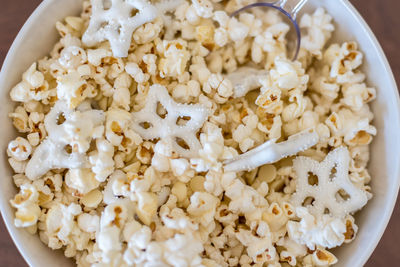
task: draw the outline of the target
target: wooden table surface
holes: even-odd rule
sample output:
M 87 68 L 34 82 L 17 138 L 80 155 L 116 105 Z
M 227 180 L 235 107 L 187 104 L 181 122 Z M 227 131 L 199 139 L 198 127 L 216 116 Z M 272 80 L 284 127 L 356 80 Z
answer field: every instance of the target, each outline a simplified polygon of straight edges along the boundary
M 389 60 L 398 84 L 400 84 L 400 17 L 398 13 L 400 9 L 400 1 L 394 0 L 387 0 L 383 1 L 375 0 L 351 0 L 366 20 L 378 38 Z M 41 0 L 1 0 L 0 17 L 0 67 L 13 40 L 25 21 Z M 376 266 L 400 266 L 400 254 L 399 250 L 400 230 L 400 201 L 398 201 L 387 229 L 377 248 L 365 266 L 371 267 Z M 27 266 L 14 245 L 4 225 L 2 220 L 0 220 L 0 267 L 10 266 L 17 267 L 22 267 Z

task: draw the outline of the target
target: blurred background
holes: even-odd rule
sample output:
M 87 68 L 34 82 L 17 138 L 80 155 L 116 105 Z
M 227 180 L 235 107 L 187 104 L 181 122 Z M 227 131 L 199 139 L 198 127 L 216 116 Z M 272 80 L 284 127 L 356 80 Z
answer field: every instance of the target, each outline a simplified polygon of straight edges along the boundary
M 396 0 L 387 0 L 383 1 L 375 0 L 350 0 L 363 16 L 375 34 L 383 48 L 390 63 L 398 84 L 400 81 L 400 37 L 399 31 L 400 25 L 400 18 L 398 11 L 400 8 L 400 1 Z M 0 67 L 8 50 L 19 30 L 23 24 L 36 7 L 40 4 L 41 0 L 1 0 L 0 17 Z M 378 266 L 400 266 L 400 256 L 399 249 L 400 235 L 400 203 L 398 201 L 388 226 L 378 246 L 365 266 L 369 267 Z M 0 220 L 0 266 L 26 267 L 27 265 L 17 250 L 8 234 L 2 220 Z M 384 90 L 383 87 L 378 89 Z

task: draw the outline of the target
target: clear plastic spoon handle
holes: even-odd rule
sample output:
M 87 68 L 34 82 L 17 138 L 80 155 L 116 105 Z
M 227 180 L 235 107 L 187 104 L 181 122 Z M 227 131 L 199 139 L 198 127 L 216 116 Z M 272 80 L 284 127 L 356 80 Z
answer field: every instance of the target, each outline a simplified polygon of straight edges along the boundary
M 289 14 L 290 14 L 293 20 L 295 20 L 297 14 L 308 0 L 280 0 L 276 2 L 275 5 L 279 6 Z

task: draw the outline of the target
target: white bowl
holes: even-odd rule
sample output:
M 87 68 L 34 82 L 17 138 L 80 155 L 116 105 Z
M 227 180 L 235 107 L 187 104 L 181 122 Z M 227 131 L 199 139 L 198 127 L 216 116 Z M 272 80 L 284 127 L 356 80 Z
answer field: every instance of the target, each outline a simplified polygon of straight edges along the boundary
M 365 62 L 363 68 L 368 78 L 368 83 L 378 89 L 377 99 L 372 104 L 375 115 L 374 123 L 378 130 L 378 134 L 372 145 L 371 158 L 369 169 L 372 177 L 372 189 L 375 196 L 368 204 L 356 217 L 356 222 L 359 226 L 359 231 L 357 237 L 352 243 L 334 250 L 339 260 L 338 266 L 361 266 L 365 264 L 381 237 L 391 215 L 396 200 L 399 187 L 400 143 L 396 138 L 400 128 L 398 91 L 392 73 L 385 56 L 375 37 L 363 19 L 347 0 L 310 0 L 305 11 L 309 11 L 318 6 L 324 7 L 333 17 L 337 26 L 333 41 L 357 40 L 365 56 Z M 16 189 L 12 182 L 11 171 L 8 165 L 5 151 L 8 143 L 16 134 L 8 117 L 8 113 L 12 110 L 13 106 L 9 97 L 9 90 L 20 81 L 22 73 L 30 66 L 32 62 L 48 54 L 58 38 L 55 28 L 55 23 L 68 15 L 80 14 L 81 6 L 81 0 L 70 0 L 66 1 L 52 0 L 44 0 L 31 16 L 22 29 L 13 44 L 4 63 L 0 76 L 0 125 L 2 125 L 2 137 L 0 141 L 0 165 L 3 175 L 0 181 L 0 209 L 7 227 L 17 247 L 30 266 L 73 266 L 72 261 L 66 259 L 60 251 L 54 252 L 41 243 L 38 237 L 30 235 L 24 230 L 16 228 L 13 223 L 14 217 L 14 212 L 8 201 L 16 194 Z

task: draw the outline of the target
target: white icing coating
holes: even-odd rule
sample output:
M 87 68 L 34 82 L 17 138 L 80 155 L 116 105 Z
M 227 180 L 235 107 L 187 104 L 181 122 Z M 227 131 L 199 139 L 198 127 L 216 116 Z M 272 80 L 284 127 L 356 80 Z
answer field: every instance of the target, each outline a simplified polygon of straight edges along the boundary
M 259 70 L 249 67 L 242 67 L 237 70 L 227 75 L 227 79 L 231 80 L 234 90 L 234 98 L 239 98 L 245 96 L 249 92 L 258 88 L 262 86 L 260 85 L 259 79 L 267 76 L 268 71 L 264 70 Z
M 29 179 L 33 180 L 38 178 L 43 175 L 48 171 L 52 169 L 65 168 L 79 168 L 83 167 L 86 162 L 86 158 L 83 154 L 75 153 L 68 154 L 64 148 L 65 144 L 53 142 L 52 140 L 46 138 L 41 144 L 35 151 L 32 158 L 28 163 L 26 169 L 26 174 Z
M 151 86 L 146 99 L 146 103 L 144 108 L 138 112 L 132 114 L 133 118 L 132 128 L 144 139 L 149 140 L 159 138 L 171 144 L 174 150 L 182 156 L 191 158 L 196 156 L 201 147 L 196 135 L 197 130 L 201 127 L 208 117 L 210 111 L 205 107 L 198 104 L 192 105 L 188 105 L 176 103 L 170 96 L 166 88 L 158 84 L 156 84 Z M 157 108 L 159 102 L 164 107 L 167 112 L 165 118 L 161 118 L 157 113 Z M 177 120 L 184 117 L 190 117 L 190 120 L 186 121 L 186 125 L 177 125 Z M 180 146 L 177 142 L 177 138 L 182 139 L 190 149 L 186 149 Z M 150 127 L 146 129 L 143 127 L 143 123 L 149 123 Z
M 36 149 L 26 167 L 26 174 L 28 178 L 33 180 L 38 178 L 43 175 L 51 169 L 66 168 L 75 169 L 84 167 L 88 164 L 85 152 L 89 149 L 91 140 L 101 135 L 104 130 L 102 124 L 105 118 L 103 111 L 97 110 L 91 110 L 89 103 L 84 103 L 80 106 L 78 111 L 69 110 L 67 103 L 63 101 L 58 101 L 45 118 L 45 126 L 49 135 Z M 72 150 L 70 154 L 64 149 L 68 144 Z M 65 120 L 62 124 L 59 120 L 60 115 L 64 116 Z
M 270 140 L 246 153 L 240 155 L 234 159 L 225 162 L 224 171 L 235 172 L 246 170 L 251 170 L 266 164 L 271 164 L 289 156 L 293 156 L 302 151 L 304 151 L 318 143 L 319 137 L 315 130 L 311 129 L 308 129 L 297 134 L 290 136 L 286 142 L 275 143 L 276 139 Z
M 350 181 L 348 173 L 349 169 L 350 157 L 348 149 L 344 147 L 339 147 L 328 154 L 324 160 L 320 163 L 310 158 L 304 157 L 299 157 L 294 160 L 293 165 L 294 169 L 297 174 L 297 185 L 296 192 L 292 197 L 293 204 L 297 206 L 301 206 L 305 198 L 310 197 L 314 198 L 313 203 L 307 207 L 312 214 L 318 216 L 322 216 L 328 208 L 330 214 L 338 218 L 343 218 L 347 215 L 360 209 L 368 202 L 368 197 L 366 192 L 358 188 Z M 310 172 L 318 177 L 318 183 L 314 185 L 309 184 L 308 178 Z M 343 190 L 348 194 L 349 198 L 345 200 L 338 195 L 339 190 Z M 337 173 L 331 173 L 335 167 Z
M 83 42 L 88 46 L 93 46 L 108 39 L 110 43 L 114 56 L 119 57 L 126 57 L 130 46 L 133 32 L 139 27 L 144 24 L 153 21 L 158 15 L 157 9 L 146 0 L 112 0 L 108 9 L 105 8 L 104 0 L 92 0 L 92 14 L 88 28 L 82 38 Z M 131 13 L 135 10 L 139 12 L 132 18 Z M 104 27 L 103 24 L 107 24 Z

